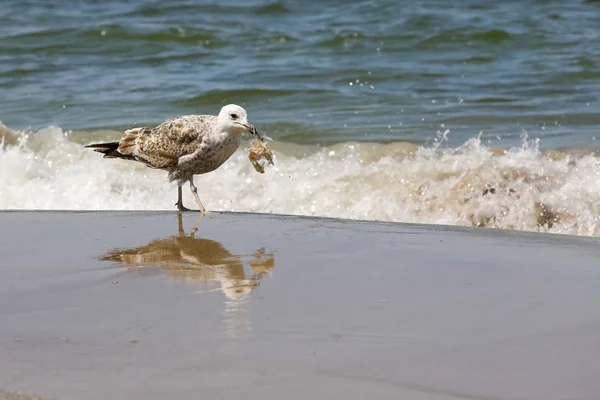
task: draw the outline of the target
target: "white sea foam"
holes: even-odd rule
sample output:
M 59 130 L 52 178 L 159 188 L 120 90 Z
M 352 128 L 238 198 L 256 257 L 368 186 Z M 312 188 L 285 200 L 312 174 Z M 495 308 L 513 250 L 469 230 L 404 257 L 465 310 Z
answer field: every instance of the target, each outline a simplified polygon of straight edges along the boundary
M 196 182 L 203 201 L 209 210 L 243 211 L 338 217 L 344 218 L 491 227 L 593 236 L 600 236 L 600 158 L 581 152 L 541 152 L 536 142 L 524 140 L 522 146 L 502 152 L 485 147 L 476 137 L 455 149 L 420 147 L 405 143 L 380 144 L 368 143 L 345 143 L 325 148 L 301 147 L 274 142 L 275 166 L 266 168 L 266 174 L 255 173 L 243 147 L 217 171 L 197 178 Z M 105 159 L 74 141 L 59 128 L 50 127 L 2 146 L 0 150 L 0 209 L 139 210 L 175 210 L 176 186 L 167 183 L 166 172 L 123 160 Z M 184 204 L 194 205 L 191 193 L 185 190 Z

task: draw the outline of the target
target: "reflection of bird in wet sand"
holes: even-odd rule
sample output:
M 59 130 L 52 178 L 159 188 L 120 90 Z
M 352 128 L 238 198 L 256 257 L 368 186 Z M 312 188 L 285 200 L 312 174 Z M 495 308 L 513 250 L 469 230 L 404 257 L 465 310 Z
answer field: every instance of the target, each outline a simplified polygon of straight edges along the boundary
M 104 154 L 104 158 L 118 158 L 141 162 L 152 168 L 167 170 L 169 182 L 178 181 L 178 199 L 176 206 L 181 211 L 189 211 L 182 203 L 182 185 L 187 181 L 202 214 L 206 211 L 198 195 L 196 187 L 193 182 L 194 175 L 207 173 L 216 170 L 238 149 L 241 141 L 241 133 L 246 130 L 255 135 L 260 137 L 254 126 L 248 123 L 246 110 L 237 105 L 231 104 L 223 107 L 218 115 L 187 115 L 170 119 L 155 127 L 140 127 L 126 130 L 119 142 L 99 143 L 86 146 Z
M 247 305 L 250 299 L 250 292 L 259 285 L 259 280 L 274 267 L 274 255 L 263 248 L 259 249 L 252 254 L 252 258 L 248 263 L 250 271 L 246 272 L 242 258 L 231 253 L 221 243 L 211 240 L 194 237 L 202 216 L 198 220 L 190 235 L 186 235 L 183 229 L 182 214 L 178 213 L 179 234 L 163 239 L 155 240 L 144 246 L 131 249 L 115 250 L 104 255 L 101 260 L 119 262 L 130 266 L 129 272 L 145 275 L 166 271 L 167 275 L 178 281 L 188 283 L 220 283 L 220 289 L 226 296 L 223 320 L 226 334 L 231 337 L 238 337 L 249 331 L 251 327 Z
M 100 260 L 115 261 L 128 265 L 140 267 L 152 265 L 157 265 L 172 278 L 190 283 L 195 282 L 220 282 L 220 288 L 229 299 L 237 299 L 242 297 L 258 286 L 258 281 L 269 271 L 274 267 L 274 255 L 263 248 L 256 251 L 252 254 L 252 260 L 248 262 L 251 271 L 248 275 L 244 268 L 244 263 L 240 257 L 232 254 L 218 242 L 212 240 L 194 237 L 200 218 L 189 236 L 183 231 L 182 215 L 178 213 L 179 234 L 165 239 L 155 240 L 144 246 L 132 249 L 115 250 L 103 256 Z

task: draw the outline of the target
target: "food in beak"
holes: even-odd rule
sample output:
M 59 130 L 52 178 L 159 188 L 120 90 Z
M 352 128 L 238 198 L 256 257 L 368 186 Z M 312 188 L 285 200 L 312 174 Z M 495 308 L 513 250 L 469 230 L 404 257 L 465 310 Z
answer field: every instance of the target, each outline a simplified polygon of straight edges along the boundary
M 270 149 L 268 149 L 267 144 L 263 137 L 262 138 L 254 128 L 255 133 L 254 134 L 259 138 L 252 143 L 248 149 L 248 157 L 256 171 L 260 173 L 264 173 L 264 167 L 265 163 L 260 163 L 261 159 L 265 159 L 270 165 L 274 165 L 273 155 Z

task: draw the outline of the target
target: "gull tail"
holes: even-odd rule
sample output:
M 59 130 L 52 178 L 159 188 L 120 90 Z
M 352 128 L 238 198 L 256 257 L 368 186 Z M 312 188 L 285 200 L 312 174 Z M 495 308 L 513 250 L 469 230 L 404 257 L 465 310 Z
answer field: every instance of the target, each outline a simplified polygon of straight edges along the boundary
M 84 147 L 91 148 L 95 151 L 104 154 L 104 158 L 120 158 L 124 159 L 135 160 L 133 156 L 129 154 L 123 154 L 118 151 L 119 146 L 119 142 L 108 142 L 106 143 L 101 143 L 91 144 Z
M 118 149 L 120 153 L 125 155 L 129 155 L 133 154 L 140 136 L 151 132 L 149 128 L 142 127 L 125 130 L 124 134 L 119 143 L 119 147 Z

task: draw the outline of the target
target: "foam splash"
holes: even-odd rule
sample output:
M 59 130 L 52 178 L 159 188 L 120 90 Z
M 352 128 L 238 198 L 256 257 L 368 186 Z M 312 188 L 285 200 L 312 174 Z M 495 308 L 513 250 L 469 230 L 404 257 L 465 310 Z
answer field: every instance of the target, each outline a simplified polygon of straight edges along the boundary
M 389 221 L 486 227 L 592 236 L 600 236 L 600 159 L 591 152 L 540 151 L 539 143 L 524 138 L 522 145 L 505 151 L 484 146 L 477 137 L 454 149 L 443 149 L 438 146 L 422 147 L 406 143 L 377 144 L 373 143 L 344 143 L 324 148 L 297 146 L 274 142 L 275 166 L 267 168 L 265 174 L 255 173 L 243 147 L 217 171 L 197 178 L 196 182 L 202 199 L 209 210 L 275 213 Z M 5 130 L 0 151 L 0 209 L 122 210 L 175 210 L 176 186 L 167 183 L 166 172 L 150 169 L 140 164 L 119 160 L 107 160 L 83 147 L 59 128 L 50 127 L 32 134 L 15 134 Z M 184 190 L 184 203 L 190 206 L 195 204 L 190 192 Z

